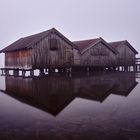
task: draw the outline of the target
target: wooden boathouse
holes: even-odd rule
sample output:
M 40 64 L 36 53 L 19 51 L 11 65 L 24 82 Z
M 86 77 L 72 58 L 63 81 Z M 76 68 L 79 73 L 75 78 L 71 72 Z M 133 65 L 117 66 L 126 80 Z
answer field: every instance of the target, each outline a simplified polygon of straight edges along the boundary
M 39 69 L 42 74 L 44 73 L 44 69 L 49 71 L 50 72 L 54 70 L 54 68 L 57 68 L 62 70 L 62 72 L 64 68 L 70 68 L 74 63 L 73 54 L 74 44 L 68 39 L 64 36 L 58 31 L 54 28 L 51 29 L 34 35 L 33 35 L 23 38 L 20 39 L 15 42 L 2 50 L 0 51 L 4 53 L 5 53 L 5 68 L 1 70 L 7 71 L 5 72 L 9 73 L 8 70 L 14 70 L 16 76 L 17 75 L 18 75 L 20 69 L 22 72 L 24 77 L 26 71 L 30 71 L 32 76 L 33 74 L 33 70 L 38 69 Z
M 137 52 L 128 41 L 124 41 L 107 43 L 104 39 L 100 37 L 100 38 L 85 40 L 76 41 L 72 42 L 57 30 L 53 27 L 52 29 L 36 34 L 22 38 L 13 43 L 0 51 L 1 53 L 5 53 L 5 68 L 1 68 L 3 74 L 8 75 L 10 70 L 12 70 L 15 76 L 19 76 L 19 71 L 21 71 L 23 76 L 25 76 L 26 72 L 29 71 L 31 76 L 35 75 L 34 74 L 34 70 L 38 69 L 40 71 L 40 75 L 44 75 L 46 72 L 50 73 L 55 72 L 55 68 L 60 72 L 82 71 L 102 70 L 108 69 L 115 70 L 119 70 L 120 66 L 124 70 L 128 70 L 130 66 L 136 67 L 136 56 Z M 137 59 L 137 63 L 139 63 L 139 59 Z
M 75 44 L 77 50 L 79 50 L 80 51 L 76 54 L 74 54 L 75 57 L 79 55 L 79 66 L 83 66 L 88 68 L 90 69 L 94 69 L 101 68 L 99 69 L 109 68 L 115 66 L 117 63 L 117 56 L 118 52 L 109 44 L 103 39 L 101 38 L 98 38 L 94 39 L 85 40 L 77 41 L 72 42 Z M 77 60 L 75 59 L 74 59 L 75 61 Z M 78 63 L 76 62 L 75 62 L 76 64 Z
M 124 41 L 111 42 L 109 43 L 112 47 L 118 51 L 118 53 L 116 57 L 117 57 L 117 65 L 121 67 L 122 67 L 123 70 L 126 70 L 124 69 L 128 70 L 131 68 L 129 67 L 134 67 L 132 68 L 137 69 L 138 63 L 137 65 L 138 60 L 137 62 L 138 58 L 136 61 L 136 56 L 138 53 L 133 47 L 127 40 L 122 40 Z

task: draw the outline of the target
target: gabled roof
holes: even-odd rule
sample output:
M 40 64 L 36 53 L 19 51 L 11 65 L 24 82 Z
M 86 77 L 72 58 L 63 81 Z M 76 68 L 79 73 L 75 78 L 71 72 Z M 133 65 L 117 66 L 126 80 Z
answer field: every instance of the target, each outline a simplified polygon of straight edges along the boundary
M 123 41 L 109 42 L 109 43 L 112 47 L 116 49 L 121 45 L 127 45 L 135 54 L 139 54 L 138 53 L 127 40 L 123 40 Z
M 101 42 L 109 49 L 114 53 L 117 54 L 118 53 L 111 45 L 106 42 L 103 38 L 99 37 L 100 38 L 91 39 L 87 40 L 75 41 L 72 42 L 76 45 L 76 47 L 82 54 L 84 52 L 91 47 L 92 47 Z
M 88 48 L 88 47 L 90 44 L 95 43 L 99 41 L 99 38 L 95 38 L 97 39 L 93 39 L 85 40 L 75 41 L 73 42 L 76 46 L 77 49 L 81 51 L 86 48 Z
M 74 47 L 74 44 L 63 35 L 58 31 L 54 28 L 51 29 L 37 34 L 36 34 L 22 38 L 13 43 L 0 51 L 1 52 L 6 52 L 17 51 L 19 50 L 32 48 L 34 45 L 49 35 L 49 34 L 54 33 L 55 33 L 59 36 L 69 44 Z

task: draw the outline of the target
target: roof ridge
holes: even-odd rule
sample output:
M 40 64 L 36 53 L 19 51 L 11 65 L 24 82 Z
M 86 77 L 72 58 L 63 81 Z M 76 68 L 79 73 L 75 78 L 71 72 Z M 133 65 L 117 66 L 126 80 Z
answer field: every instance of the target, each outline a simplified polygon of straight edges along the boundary
M 41 34 L 42 33 L 48 32 L 56 28 L 52 28 L 44 31 L 39 31 L 41 32 L 33 34 L 23 37 L 20 38 L 26 38 L 30 37 Z
M 73 41 L 71 42 L 77 42 L 88 41 L 98 39 L 100 39 L 100 37 L 96 38 L 88 39 L 81 40 L 75 41 L 77 40 Z
M 128 40 L 120 40 L 122 41 L 118 41 L 108 42 L 109 43 L 115 43 L 124 42 Z
M 138 52 L 134 49 L 136 48 L 132 48 L 134 47 L 126 40 L 122 40 L 122 41 L 111 42 L 107 42 L 114 48 L 117 48 L 118 47 L 124 43 L 126 43 L 132 51 L 136 54 L 138 54 Z
M 96 38 L 88 39 L 84 40 L 74 41 L 73 42 L 76 46 L 77 49 L 81 51 L 85 49 L 86 48 L 87 48 L 92 44 L 94 43 L 95 44 L 102 39 L 98 38 L 100 37 Z
M 14 51 L 16 50 L 27 49 L 31 48 L 37 43 L 41 40 L 48 36 L 49 34 L 54 33 L 56 34 L 61 38 L 68 43 L 74 48 L 75 47 L 76 49 L 76 45 L 67 38 L 61 33 L 57 30 L 55 28 L 51 28 L 51 29 L 44 31 L 43 31 L 39 33 L 34 34 L 24 37 L 21 38 L 11 44 L 5 48 L 0 51 L 3 52 Z
M 35 36 L 40 34 L 43 34 L 43 35 L 32 40 L 30 43 L 27 44 L 27 46 L 25 47 L 30 48 L 30 45 L 34 45 L 34 43 L 36 44 L 37 42 L 39 42 L 39 40 L 41 40 L 43 38 L 45 38 L 49 33 L 51 33 L 51 31 L 53 30 L 53 28 L 45 31 L 44 31 L 37 34 L 31 35 L 31 36 Z M 43 33 L 45 33 L 43 34 Z M 45 35 L 44 34 L 45 34 Z M 30 36 L 29 37 L 30 37 Z M 26 38 L 26 37 L 25 37 Z

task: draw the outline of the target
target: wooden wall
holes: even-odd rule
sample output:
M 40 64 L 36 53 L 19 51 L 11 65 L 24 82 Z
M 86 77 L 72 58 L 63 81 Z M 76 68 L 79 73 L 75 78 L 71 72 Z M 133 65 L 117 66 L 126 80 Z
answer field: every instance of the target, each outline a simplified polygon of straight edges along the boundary
M 73 51 L 74 57 L 74 66 L 80 66 L 80 62 L 81 54 L 78 50 L 74 49 Z
M 71 45 L 70 45 L 58 36 L 56 34 L 52 34 L 48 37 L 47 37 L 43 40 L 34 46 L 34 47 L 32 51 L 32 62 L 33 68 L 39 68 L 52 67 L 56 67 L 69 66 L 73 64 L 73 49 Z
M 61 38 L 55 34 L 52 34 L 50 35 L 33 46 L 33 49 L 24 50 L 12 52 L 9 52 L 5 53 L 5 66 L 9 68 L 39 68 L 56 67 L 69 66 L 73 64 L 73 49 L 71 45 L 70 45 L 65 41 Z
M 24 68 L 22 67 L 26 68 L 30 68 L 33 66 L 31 65 L 32 63 L 30 55 L 31 57 L 31 49 L 29 50 L 24 50 L 12 52 L 9 52 L 5 53 L 5 67 L 12 68 Z
M 55 68 L 60 67 L 81 66 L 92 66 L 96 67 L 105 66 L 126 65 L 134 65 L 135 63 L 135 53 L 126 45 L 122 45 L 117 48 L 119 54 L 115 54 L 108 48 L 107 48 L 105 44 L 101 43 L 99 43 L 92 47 L 86 50 L 85 52 L 81 53 L 77 50 L 75 49 L 68 43 L 56 34 L 50 34 L 50 35 L 33 46 L 32 49 L 16 51 L 14 52 L 6 52 L 5 55 L 5 67 L 12 68 L 34 68 L 34 69 L 38 68 L 42 68 L 55 67 Z
M 80 65 L 87 66 L 112 66 L 116 64 L 116 55 L 102 43 L 98 43 L 98 44 L 92 47 L 86 51 L 82 54 L 81 55 L 80 61 Z
M 118 52 L 119 52 L 117 56 L 119 66 L 120 65 L 134 65 L 135 63 L 135 58 L 136 56 L 134 52 L 126 45 L 120 45 L 120 46 L 116 48 Z

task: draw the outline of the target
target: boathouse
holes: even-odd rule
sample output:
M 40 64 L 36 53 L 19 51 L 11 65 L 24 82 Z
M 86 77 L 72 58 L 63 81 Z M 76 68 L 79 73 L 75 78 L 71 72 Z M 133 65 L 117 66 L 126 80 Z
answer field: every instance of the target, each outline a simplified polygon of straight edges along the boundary
M 118 51 L 117 58 L 117 64 L 121 66 L 134 66 L 135 64 L 136 58 L 136 54 L 138 54 L 138 53 L 133 47 L 127 40 L 123 40 L 125 41 L 111 42 L 109 43 L 112 47 Z
M 108 69 L 114 70 L 122 68 L 124 70 L 128 70 L 131 65 L 135 70 L 138 67 L 135 65 L 136 57 L 137 52 L 127 40 L 123 41 L 107 43 L 103 38 L 99 38 L 86 40 L 75 41 L 73 42 L 68 39 L 62 34 L 54 28 L 51 29 L 37 34 L 36 34 L 22 38 L 13 43 L 0 51 L 1 53 L 5 53 L 5 68 L 1 68 L 3 74 L 9 75 L 9 70 L 13 70 L 14 76 L 19 76 L 19 71 L 22 70 L 22 76 L 25 76 L 26 71 L 30 71 L 30 75 L 33 76 L 35 69 L 40 69 L 40 74 L 44 74 L 44 70 L 47 72 L 55 72 L 55 68 L 60 72 L 69 72 L 79 70 L 83 70 L 87 71 L 91 70 Z M 140 64 L 139 67 L 140 70 Z
M 10 68 L 17 69 L 15 68 L 26 69 L 41 69 L 65 67 L 69 67 L 74 64 L 73 54 L 74 44 L 68 39 L 58 31 L 54 28 L 51 29 L 37 34 L 22 38 L 18 40 L 12 44 L 0 51 L 4 53 L 5 53 L 5 68 Z
M 79 41 L 75 41 L 73 42 L 75 45 L 77 49 L 81 53 L 74 54 L 74 56 L 78 58 L 78 57 L 80 58 L 79 65 L 83 66 L 96 67 L 111 67 L 115 65 L 116 65 L 116 57 L 118 53 L 114 48 L 103 39 L 101 38 L 97 38 L 95 39 L 83 40 Z M 75 61 L 77 60 L 76 58 Z

